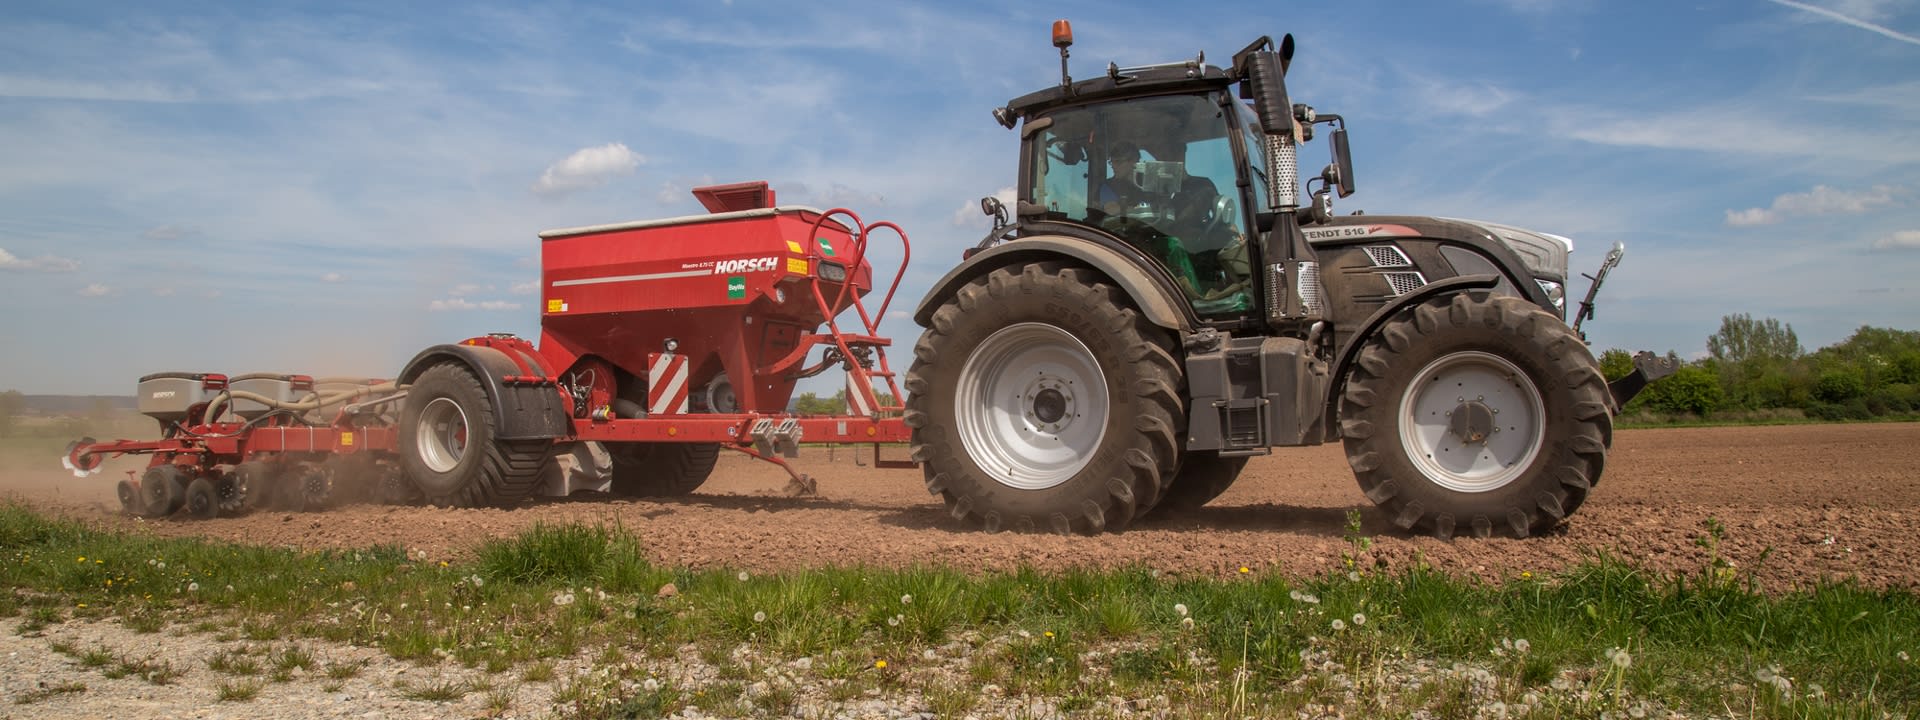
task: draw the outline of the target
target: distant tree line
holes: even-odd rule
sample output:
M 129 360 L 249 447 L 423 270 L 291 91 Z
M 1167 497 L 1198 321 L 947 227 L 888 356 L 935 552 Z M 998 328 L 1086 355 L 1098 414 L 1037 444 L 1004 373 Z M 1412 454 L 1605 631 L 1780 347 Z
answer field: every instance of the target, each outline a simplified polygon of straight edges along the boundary
M 1808 353 L 1802 348 L 1792 326 L 1771 318 L 1756 319 L 1747 314 L 1724 316 L 1720 329 L 1708 338 L 1708 356 L 1684 365 L 1674 375 L 1652 384 L 1624 409 L 1628 412 L 1640 411 L 1705 416 L 1716 412 L 1797 410 L 1812 418 L 1827 420 L 1859 420 L 1920 413 L 1920 332 L 1862 326 L 1844 341 Z M 1632 371 L 1630 353 L 1612 348 L 1601 355 L 1602 370 L 1610 380 Z

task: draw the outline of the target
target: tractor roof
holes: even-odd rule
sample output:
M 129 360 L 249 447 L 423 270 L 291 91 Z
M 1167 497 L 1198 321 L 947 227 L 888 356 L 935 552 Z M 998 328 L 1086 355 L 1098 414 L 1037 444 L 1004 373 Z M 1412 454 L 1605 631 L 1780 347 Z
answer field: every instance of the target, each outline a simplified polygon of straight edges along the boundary
M 1193 60 L 1134 68 L 1119 68 L 1110 64 L 1107 73 L 1095 78 L 1075 82 L 1064 88 L 1057 85 L 1021 96 L 1010 101 L 1004 109 L 1010 115 L 1001 122 L 1032 117 L 1057 108 L 1097 101 L 1139 96 L 1200 91 L 1229 87 L 1236 79 L 1221 68 L 1205 64 L 1197 58 Z

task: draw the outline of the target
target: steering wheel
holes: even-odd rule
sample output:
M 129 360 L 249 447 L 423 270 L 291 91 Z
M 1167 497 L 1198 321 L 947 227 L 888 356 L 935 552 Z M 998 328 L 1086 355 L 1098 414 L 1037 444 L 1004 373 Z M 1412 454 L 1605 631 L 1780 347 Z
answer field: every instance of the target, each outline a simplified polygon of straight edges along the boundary
M 1202 235 L 1213 235 L 1226 229 L 1232 218 L 1237 215 L 1237 202 L 1233 196 L 1228 194 L 1218 194 L 1213 204 L 1211 217 L 1202 225 Z

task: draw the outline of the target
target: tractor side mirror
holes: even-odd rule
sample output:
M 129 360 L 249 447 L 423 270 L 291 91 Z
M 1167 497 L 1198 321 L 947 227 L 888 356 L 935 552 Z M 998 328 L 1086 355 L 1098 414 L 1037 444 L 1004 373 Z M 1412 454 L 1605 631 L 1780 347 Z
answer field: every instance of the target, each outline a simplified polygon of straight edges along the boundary
M 1343 124 L 1334 131 L 1332 138 L 1332 149 L 1338 176 L 1338 193 L 1341 198 L 1345 198 L 1354 193 L 1354 171 L 1348 141 L 1347 131 Z

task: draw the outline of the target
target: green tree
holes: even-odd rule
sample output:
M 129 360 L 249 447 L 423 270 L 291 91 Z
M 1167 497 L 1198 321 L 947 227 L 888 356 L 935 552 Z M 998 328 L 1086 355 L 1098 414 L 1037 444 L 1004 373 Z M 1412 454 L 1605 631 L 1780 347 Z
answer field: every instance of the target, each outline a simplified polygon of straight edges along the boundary
M 1719 408 L 1723 401 L 1722 389 L 1713 372 L 1700 366 L 1688 365 L 1678 369 L 1673 375 L 1651 383 L 1636 399 L 1644 401 L 1645 406 L 1661 412 L 1672 413 L 1689 413 L 1703 416 Z
M 821 398 L 817 394 L 810 392 L 801 393 L 794 401 L 793 406 L 795 412 L 802 414 L 825 415 L 844 414 L 846 407 L 843 390 L 827 398 Z
M 1603 375 L 1609 382 L 1624 377 L 1633 371 L 1632 356 L 1627 350 L 1613 348 L 1602 352 L 1598 359 Z
M 1788 372 L 1805 354 L 1791 325 L 1772 318 L 1755 319 L 1750 315 L 1742 313 L 1723 317 L 1721 328 L 1707 339 L 1708 348 L 1726 400 L 1743 407 L 1767 407 L 1770 399 L 1759 392 L 1759 381 L 1770 374 Z
M 1814 389 L 1814 396 L 1821 401 L 1829 403 L 1841 403 L 1864 396 L 1867 389 L 1866 382 L 1858 372 L 1848 369 L 1827 371 L 1821 375 Z

